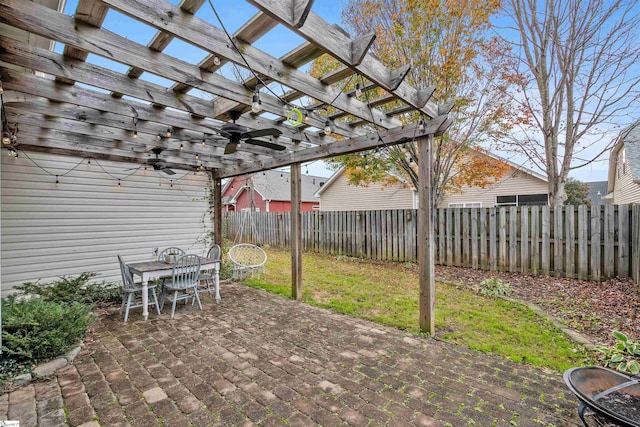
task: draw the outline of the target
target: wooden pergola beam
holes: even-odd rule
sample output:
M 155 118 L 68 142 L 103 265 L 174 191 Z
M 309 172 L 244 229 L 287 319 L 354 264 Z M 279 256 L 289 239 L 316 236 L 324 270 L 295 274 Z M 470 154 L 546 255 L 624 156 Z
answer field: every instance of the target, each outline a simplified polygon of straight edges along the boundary
M 290 247 L 291 255 L 292 297 L 298 300 L 302 300 L 302 215 L 301 186 L 301 163 L 295 163 L 291 165 L 290 181 L 291 191 L 291 216 L 290 229 L 291 243 Z
M 376 148 L 400 144 L 428 134 L 436 134 L 444 132 L 451 122 L 447 120 L 447 116 L 439 116 L 424 122 L 424 131 L 418 132 L 416 123 L 376 133 L 372 133 L 327 145 L 310 148 L 300 151 L 274 157 L 266 161 L 257 161 L 252 163 L 218 171 L 219 177 L 223 178 L 246 174 L 283 167 L 296 163 L 302 163 L 336 156 L 364 151 Z

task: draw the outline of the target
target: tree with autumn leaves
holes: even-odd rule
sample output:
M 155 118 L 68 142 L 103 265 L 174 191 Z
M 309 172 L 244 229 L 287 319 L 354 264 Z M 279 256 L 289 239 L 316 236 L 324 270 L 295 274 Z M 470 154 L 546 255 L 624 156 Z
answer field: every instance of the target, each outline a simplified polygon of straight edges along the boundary
M 513 107 L 512 97 L 516 94 L 520 75 L 506 71 L 514 68 L 508 53 L 510 47 L 497 37 L 489 37 L 490 17 L 500 10 L 500 2 L 496 0 L 466 0 L 446 1 L 424 0 L 349 0 L 343 9 L 343 22 L 355 38 L 375 30 L 377 37 L 371 50 L 389 68 L 398 68 L 407 64 L 412 65 L 405 81 L 419 89 L 435 87 L 432 101 L 439 105 L 454 102 L 454 107 L 450 115 L 453 122 L 445 135 L 435 140 L 433 172 L 433 202 L 435 207 L 447 192 L 459 190 L 463 185 L 484 187 L 502 178 L 509 168 L 505 163 L 483 154 L 483 150 L 491 148 L 493 142 L 506 136 L 515 125 L 527 122 L 528 113 Z M 415 141 L 400 145 L 381 148 L 375 151 L 333 158 L 332 163 L 337 167 L 344 166 L 351 183 L 362 185 L 373 182 L 410 182 L 417 189 L 418 183 L 417 171 L 418 149 Z M 325 55 L 314 62 L 310 73 L 318 77 L 338 67 L 338 63 Z M 358 98 L 364 102 L 370 103 L 383 94 L 380 89 L 365 90 Z M 338 84 L 350 89 L 357 85 L 366 89 L 368 82 L 357 77 Z M 420 118 L 413 114 L 407 114 L 399 118 L 406 123 L 418 123 Z M 386 103 L 385 108 L 390 109 L 396 105 Z

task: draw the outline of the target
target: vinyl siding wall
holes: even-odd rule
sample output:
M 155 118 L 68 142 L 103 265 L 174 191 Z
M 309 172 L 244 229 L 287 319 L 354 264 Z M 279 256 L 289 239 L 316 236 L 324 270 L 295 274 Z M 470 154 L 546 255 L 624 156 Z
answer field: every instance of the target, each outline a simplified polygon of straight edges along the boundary
M 633 177 L 629 165 L 623 166 L 624 162 L 629 160 L 624 158 L 624 147 L 619 151 L 614 187 L 613 204 L 623 204 L 640 203 L 640 184 L 633 182 Z
M 46 282 L 64 275 L 76 275 L 87 270 L 98 273 L 97 281 L 121 282 L 116 255 L 120 254 L 127 261 L 141 261 L 153 259 L 152 249 L 177 245 L 191 253 L 203 254 L 204 244 L 196 242 L 205 236 L 205 226 L 212 224 L 207 212 L 206 190 L 208 181 L 206 175 L 175 171 L 172 189 L 169 176 L 161 172 L 139 170 L 129 177 L 125 178 L 137 165 L 102 161 L 89 164 L 84 160 L 75 170 L 61 176 L 79 163 L 79 158 L 28 152 L 28 156 L 50 174 L 37 167 L 22 154 L 16 159 L 7 156 L 3 149 L 1 159 L 1 275 L 3 296 L 14 286 L 27 281 L 39 280 Z M 118 177 L 123 178 L 120 189 L 117 185 Z M 59 186 L 55 184 L 55 174 L 59 175 Z
M 500 180 L 494 184 L 484 188 L 464 186 L 460 193 L 450 194 L 445 196 L 439 206 L 440 208 L 444 208 L 448 207 L 450 203 L 466 203 L 481 202 L 483 207 L 492 207 L 496 204 L 497 196 L 518 195 L 544 194 L 548 193 L 548 189 L 547 182 L 529 174 L 513 169 Z
M 344 173 L 338 176 L 334 182 L 321 193 L 320 202 L 320 209 L 324 211 L 376 210 L 393 209 L 414 209 L 414 192 L 411 188 L 407 188 L 400 185 L 396 185 L 391 187 L 385 187 L 381 184 L 372 184 L 367 187 L 350 185 Z

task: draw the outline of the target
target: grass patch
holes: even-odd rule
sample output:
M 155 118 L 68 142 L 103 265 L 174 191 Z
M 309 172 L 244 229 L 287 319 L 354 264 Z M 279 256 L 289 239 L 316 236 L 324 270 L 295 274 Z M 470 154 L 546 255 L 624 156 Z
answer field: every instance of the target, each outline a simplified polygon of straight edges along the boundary
M 584 364 L 587 358 L 585 350 L 571 341 L 549 321 L 539 316 L 522 304 L 478 295 L 470 290 L 447 284 L 439 283 L 436 288 L 436 337 L 486 353 L 501 355 L 513 361 L 551 369 L 561 372 L 571 367 Z M 418 333 L 418 276 L 415 268 L 396 263 L 382 263 L 328 255 L 305 253 L 303 260 L 303 302 Z M 247 286 L 257 287 L 287 297 L 291 297 L 291 264 L 289 252 L 268 250 L 267 273 L 259 279 L 251 278 L 246 281 Z

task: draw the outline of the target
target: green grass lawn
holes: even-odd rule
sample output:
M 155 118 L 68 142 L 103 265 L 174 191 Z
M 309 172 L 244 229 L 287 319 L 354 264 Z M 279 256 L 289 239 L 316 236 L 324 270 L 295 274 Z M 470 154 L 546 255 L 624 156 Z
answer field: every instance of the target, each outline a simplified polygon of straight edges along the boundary
M 523 305 L 505 300 L 480 296 L 473 292 L 450 284 L 438 283 L 436 287 L 436 337 L 480 351 L 504 356 L 514 361 L 552 369 L 560 373 L 570 367 L 585 364 L 588 356 L 584 349 L 571 341 L 547 320 L 539 316 Z M 384 263 L 327 255 L 305 253 L 303 257 L 303 302 L 326 308 L 342 313 L 367 319 L 383 324 L 419 333 L 418 322 L 418 276 L 415 266 L 396 263 Z M 246 284 L 291 298 L 291 270 L 290 253 L 285 251 L 268 250 L 267 273 L 259 279 L 253 278 L 247 280 Z

